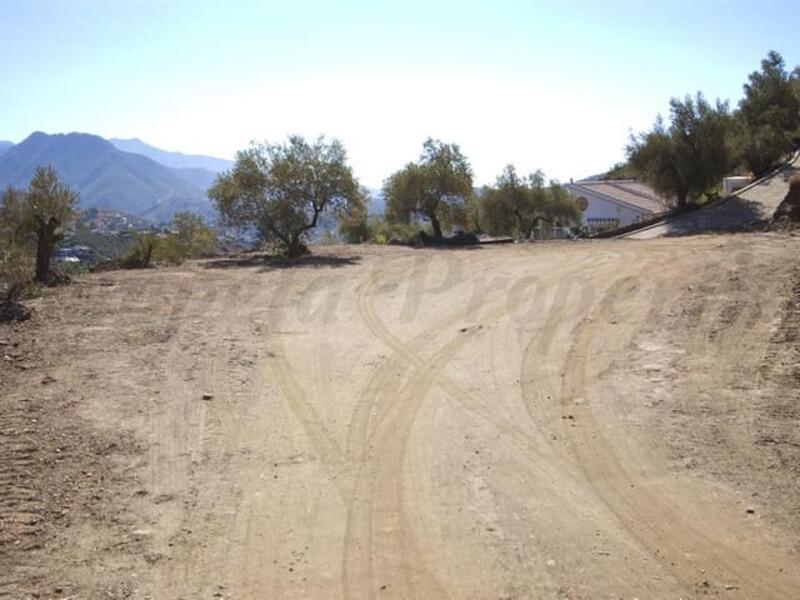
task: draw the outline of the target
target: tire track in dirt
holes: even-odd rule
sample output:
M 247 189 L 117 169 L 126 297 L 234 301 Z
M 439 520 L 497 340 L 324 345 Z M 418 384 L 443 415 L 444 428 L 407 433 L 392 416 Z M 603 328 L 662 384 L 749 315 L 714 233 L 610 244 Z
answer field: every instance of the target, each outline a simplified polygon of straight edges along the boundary
M 179 319 L 166 352 L 164 385 L 167 397 L 174 400 L 164 406 L 165 414 L 156 413 L 151 416 L 151 431 L 157 443 L 151 444 L 151 486 L 162 510 L 161 528 L 169 536 L 158 543 L 161 548 L 171 547 L 180 554 L 181 560 L 160 561 L 155 571 L 154 590 L 156 598 L 176 594 L 190 581 L 195 589 L 202 589 L 209 574 L 203 567 L 206 550 L 196 542 L 197 516 L 200 511 L 214 511 L 214 506 L 220 500 L 195 484 L 195 474 L 205 462 L 212 461 L 222 470 L 237 442 L 237 431 L 231 406 L 224 400 L 211 403 L 203 401 L 198 386 L 208 385 L 212 378 L 219 376 L 219 363 L 226 353 L 216 346 L 210 346 L 204 340 L 219 340 L 220 330 L 229 320 L 219 318 L 240 293 L 241 279 L 226 287 L 204 286 L 201 294 L 195 294 L 196 285 L 186 298 L 176 298 L 170 311 L 170 320 Z M 218 433 L 209 428 L 215 420 L 221 428 Z M 221 452 L 208 452 L 218 444 L 222 444 Z M 219 525 L 218 520 L 206 520 L 209 525 Z
M 458 323 L 459 310 L 443 323 L 437 323 L 424 331 L 417 337 L 413 338 L 410 345 L 403 342 L 387 328 L 367 301 L 369 287 L 361 286 L 359 294 L 359 308 L 362 320 L 366 323 L 374 335 L 395 353 L 393 357 L 398 360 L 379 372 L 390 378 L 396 365 L 399 370 L 400 365 L 413 366 L 420 370 L 425 364 L 425 358 L 418 355 L 419 350 L 423 347 L 428 337 L 448 324 Z M 515 423 L 498 416 L 484 407 L 478 398 L 464 387 L 447 377 L 441 377 L 437 382 L 453 399 L 469 411 L 490 423 L 500 431 L 509 435 L 512 440 L 525 448 L 538 444 L 539 440 L 525 432 Z M 523 301 L 522 296 L 512 290 L 503 306 L 494 309 L 490 314 L 489 322 L 493 322 L 509 313 L 513 313 Z M 587 257 L 573 265 L 567 263 L 560 263 L 552 268 L 561 276 L 561 269 L 573 266 L 576 270 L 593 259 Z M 546 282 L 542 275 L 536 281 Z
M 405 598 L 441 598 L 450 596 L 442 585 L 421 561 L 405 516 L 402 474 L 406 448 L 417 414 L 434 384 L 436 376 L 470 339 L 471 335 L 463 335 L 452 339 L 428 362 L 423 373 L 414 373 L 400 390 L 381 390 L 382 393 L 394 393 L 400 397 L 398 414 L 386 422 L 384 435 L 377 435 L 371 450 L 373 456 L 359 472 L 348 509 L 342 572 L 345 598 L 372 598 L 377 590 L 392 585 L 392 594 Z
M 394 560 L 378 569 L 379 574 L 402 573 L 402 578 L 390 578 L 400 597 L 448 597 L 448 593 L 424 565 L 411 563 L 418 554 L 409 550 L 415 546 L 406 522 L 402 501 L 402 469 L 406 447 L 416 415 L 440 372 L 476 332 L 474 328 L 449 340 L 440 351 L 426 361 L 414 354 L 438 331 L 454 326 L 465 317 L 463 309 L 458 309 L 417 335 L 406 345 L 393 336 L 383 324 L 369 301 L 369 294 L 379 275 L 373 274 L 358 290 L 359 313 L 372 332 L 396 353 L 368 384 L 356 407 L 349 432 L 352 447 L 355 439 L 370 440 L 370 457 L 365 457 L 363 450 L 359 453 L 365 463 L 358 471 L 348 511 L 342 569 L 345 597 L 368 598 L 373 596 L 382 584 L 375 572 L 375 562 L 390 555 Z M 376 411 L 381 417 L 370 433 L 369 418 Z M 398 390 L 399 383 L 410 369 L 406 383 Z M 375 544 L 381 545 L 381 552 L 376 551 Z M 376 515 L 375 506 L 380 506 L 380 512 Z M 386 431 L 380 436 L 379 428 Z
M 232 489 L 229 500 L 224 507 L 226 519 L 225 532 L 220 537 L 216 563 L 207 576 L 207 589 L 220 593 L 219 582 L 224 582 L 227 587 L 234 589 L 244 598 L 264 595 L 279 596 L 280 592 L 276 586 L 274 569 L 264 567 L 274 565 L 276 558 L 275 549 L 271 543 L 263 543 L 264 533 L 268 530 L 271 507 L 268 503 L 269 498 L 263 451 L 274 417 L 267 408 L 263 394 L 267 383 L 274 381 L 271 370 L 262 362 L 244 360 L 243 366 L 256 369 L 254 373 L 239 382 L 245 384 L 236 393 L 236 405 L 230 400 L 234 393 L 229 381 L 237 371 L 227 368 L 220 385 L 232 408 L 241 413 L 237 417 L 237 432 L 239 443 L 231 457 L 229 470 L 237 476 L 231 480 Z M 265 311 L 271 315 L 274 311 L 274 302 L 269 302 L 270 287 L 260 285 L 255 292 L 247 294 L 246 300 L 240 303 L 226 330 L 227 341 L 241 346 L 240 350 L 256 348 L 256 357 L 264 352 L 265 340 L 271 333 L 260 318 Z M 255 276 L 249 268 L 242 273 L 242 280 Z
M 766 329 L 778 308 L 776 304 L 767 310 L 772 302 L 772 294 L 764 302 L 764 291 L 751 288 L 747 294 L 741 292 L 748 284 L 742 278 L 746 276 L 736 266 L 727 268 L 719 263 L 712 268 L 705 269 L 700 281 L 703 289 L 712 291 L 711 300 L 701 301 L 700 317 L 686 346 L 685 363 L 690 366 L 705 358 L 709 360 L 709 369 L 694 368 L 680 393 L 681 405 L 686 414 L 701 417 L 710 407 L 700 401 L 698 390 L 714 400 L 715 433 L 726 448 L 724 452 L 712 452 L 703 420 L 689 419 L 690 429 L 708 467 L 721 459 L 727 462 L 758 460 L 759 456 L 753 452 L 753 440 L 752 425 L 755 418 L 754 391 L 761 387 L 763 379 L 759 366 L 766 354 L 769 342 L 767 335 L 758 335 L 756 331 Z M 753 254 L 737 254 L 738 264 L 745 260 L 745 266 L 753 260 Z M 734 380 L 751 382 L 746 388 L 737 383 L 734 392 Z
M 282 346 L 270 328 L 265 332 L 270 341 L 269 346 L 272 355 L 267 364 L 281 391 L 307 435 L 320 460 L 330 470 L 330 478 L 344 497 L 347 493 L 347 469 L 342 450 L 329 431 L 315 407 L 293 376 L 291 365 L 286 356 Z
M 348 430 L 348 457 L 352 460 L 359 460 L 365 450 L 365 445 L 382 419 L 396 402 L 396 398 L 380 396 L 380 391 L 388 386 L 390 380 L 394 378 L 401 379 L 410 366 L 407 352 L 415 354 L 422 350 L 439 331 L 455 326 L 466 318 L 466 308 L 458 307 L 447 315 L 424 329 L 404 344 L 387 345 L 394 353 L 375 368 L 353 411 Z M 382 329 L 376 314 L 368 307 L 368 297 L 380 277 L 384 281 L 391 272 L 399 272 L 410 277 L 418 266 L 415 261 L 411 272 L 402 264 L 370 274 L 365 282 L 361 283 L 358 288 L 358 301 L 360 314 L 371 329 Z M 454 283 L 454 288 L 463 283 L 463 279 Z M 397 351 L 402 346 L 404 352 Z M 375 424 L 371 423 L 374 414 Z
M 431 334 L 457 322 L 463 317 L 458 310 L 412 339 L 411 343 L 403 343 L 391 333 L 378 316 L 369 300 L 369 293 L 376 280 L 374 276 L 359 288 L 359 310 L 363 320 L 374 334 L 396 354 L 386 368 L 379 372 L 390 376 L 379 377 L 367 386 L 367 393 L 360 402 L 371 410 L 360 410 L 361 414 L 371 415 L 373 404 L 384 398 L 382 414 L 369 437 L 371 441 L 370 449 L 379 464 L 370 471 L 360 473 L 348 513 L 343 572 L 346 597 L 371 597 L 380 584 L 373 570 L 376 557 L 391 556 L 399 557 L 400 567 L 390 564 L 379 571 L 390 573 L 399 570 L 405 573 L 401 597 L 419 597 L 414 583 L 423 587 L 429 597 L 446 597 L 447 593 L 423 565 L 413 568 L 407 563 L 418 555 L 411 539 L 402 504 L 402 467 L 406 446 L 417 412 L 433 385 L 438 384 L 463 406 L 500 427 L 502 431 L 513 431 L 513 424 L 494 417 L 480 405 L 480 401 L 461 386 L 441 375 L 441 371 L 478 330 L 473 328 L 454 337 L 432 358 L 425 359 L 417 355 L 423 344 L 430 343 Z M 376 505 L 390 522 L 379 530 L 392 533 L 383 536 L 390 550 L 375 552 Z M 489 325 L 506 316 L 516 308 L 507 302 L 493 308 L 486 317 L 478 319 L 480 326 Z M 402 389 L 398 392 L 391 384 L 391 379 L 398 380 L 408 369 L 412 369 Z M 367 418 L 360 421 L 361 436 L 368 430 Z M 391 490 L 376 497 L 376 485 L 378 490 Z M 395 407 L 392 418 L 386 416 Z M 379 436 L 379 428 L 387 431 Z
M 522 403 L 527 415 L 542 431 L 542 436 L 553 453 L 553 461 L 567 464 L 569 469 L 583 482 L 577 487 L 590 495 L 586 498 L 594 506 L 603 506 L 603 500 L 587 482 L 584 469 L 571 448 L 570 435 L 575 428 L 582 427 L 583 418 L 578 414 L 592 399 L 580 393 L 562 393 L 562 388 L 572 376 L 574 358 L 569 356 L 572 340 L 583 322 L 593 323 L 598 320 L 596 304 L 613 291 L 619 298 L 626 295 L 618 289 L 627 282 L 634 281 L 633 276 L 619 276 L 619 260 L 624 260 L 624 255 L 598 265 L 592 269 L 591 279 L 579 286 L 560 285 L 554 292 L 552 302 L 541 327 L 537 328 L 522 352 L 520 378 Z M 636 588 L 639 593 L 652 593 L 659 589 L 653 585 L 660 575 L 653 573 L 653 581 L 645 580 L 640 566 L 624 562 L 615 569 L 616 579 L 605 582 L 614 590 L 629 586 L 631 581 L 640 581 Z M 586 554 L 584 539 L 568 533 L 576 524 L 564 519 L 560 527 L 561 535 L 555 540 L 566 560 Z M 630 289 L 630 296 L 647 298 L 652 293 L 652 301 L 642 302 L 642 309 L 652 316 L 659 314 L 666 299 L 665 288 L 659 288 L 656 282 L 647 282 L 643 293 Z M 616 328 L 607 338 L 602 350 L 611 353 L 610 348 L 625 347 L 629 341 L 622 340 Z M 619 550 L 615 554 L 625 552 L 626 536 L 612 527 L 603 533 L 610 540 L 615 540 Z M 654 257 L 651 262 L 640 262 L 635 269 L 637 273 L 649 272 L 660 260 Z M 662 276 L 671 268 L 667 266 L 660 269 Z M 647 464 L 647 460 L 641 456 L 642 464 Z
M 748 558 L 718 539 L 707 524 L 687 522 L 680 511 L 665 503 L 632 475 L 605 437 L 590 408 L 576 406 L 575 411 L 582 426 L 568 429 L 572 449 L 590 484 L 620 521 L 677 579 L 690 589 L 705 578 L 703 568 L 717 572 L 720 579 L 730 586 L 734 581 L 752 591 L 757 590 L 760 598 L 788 598 L 800 595 L 800 586 L 786 579 L 775 569 Z M 588 365 L 592 340 L 609 339 L 603 332 L 615 309 L 620 310 L 626 296 L 630 296 L 636 284 L 635 276 L 626 276 L 607 292 L 577 332 L 566 361 L 567 369 L 561 402 L 583 395 L 586 390 Z M 644 315 L 629 315 L 623 331 L 615 330 L 617 340 L 631 340 L 638 322 Z M 724 525 L 717 530 L 725 531 Z
M 277 290 L 270 305 L 270 311 L 273 316 L 270 323 L 263 324 L 263 338 L 268 351 L 268 357 L 262 367 L 273 374 L 280 390 L 307 436 L 319 459 L 328 471 L 329 478 L 336 487 L 342 497 L 346 498 L 348 491 L 348 471 L 343 452 L 323 421 L 319 413 L 293 375 L 291 364 L 287 358 L 280 337 L 276 332 L 280 328 L 282 306 L 292 286 L 292 282 L 286 280 Z
M 375 482 L 382 472 L 392 469 L 387 475 L 397 483 L 387 499 L 387 510 L 392 516 L 400 514 L 396 505 L 402 493 L 401 465 L 403 461 L 405 445 L 418 409 L 430 388 L 430 384 L 419 389 L 415 397 L 408 396 L 407 383 L 403 391 L 393 391 L 392 379 L 400 381 L 411 366 L 403 355 L 396 352 L 382 366 L 374 370 L 353 411 L 348 431 L 348 455 L 352 464 L 357 465 L 353 487 L 348 503 L 341 572 L 345 598 L 372 598 L 382 584 L 376 580 L 374 572 L 375 554 L 374 545 L 374 505 L 380 501 Z M 399 522 L 391 525 L 388 531 L 393 554 L 399 557 L 401 578 L 392 580 L 402 597 L 416 597 L 414 582 L 408 563 L 408 541 L 404 535 L 405 523 Z M 390 436 L 400 435 L 400 439 L 387 449 L 384 440 L 378 440 L 371 444 L 367 456 L 367 441 L 375 435 L 379 423 L 370 428 L 373 412 L 383 418 L 391 407 L 399 404 L 405 406 L 407 402 L 416 403 L 410 407 L 411 414 L 403 413 L 392 423 L 399 428 L 389 431 Z M 358 301 L 360 314 L 369 314 L 369 324 L 375 325 L 377 317 L 370 309 L 368 295 L 379 277 L 385 280 L 391 271 L 406 273 L 403 264 L 368 275 L 367 281 L 358 287 Z M 463 319 L 464 310 L 459 308 L 413 337 L 408 346 L 418 352 L 438 330 L 451 327 Z M 463 337 L 452 340 L 444 349 L 445 357 L 434 360 L 431 366 L 435 369 L 437 362 L 443 367 L 450 358 L 449 347 L 454 345 L 453 354 L 462 346 L 453 342 L 467 341 Z M 427 590 L 434 590 L 437 598 L 445 594 L 433 576 L 424 570 Z M 386 456 L 390 448 L 394 448 L 394 452 Z
M 0 575 L 0 598 L 12 598 L 18 589 L 25 584 L 26 573 L 23 568 L 26 557 L 39 548 L 38 536 L 42 533 L 42 503 L 37 489 L 22 478 L 36 470 L 40 452 L 36 443 L 26 435 L 18 435 L 18 431 L 31 417 L 24 404 L 19 403 L 17 407 L 3 410 L 3 417 L 0 421 L 0 440 L 3 450 L 0 454 L 0 555 L 11 570 Z M 29 570 L 28 575 L 34 575 Z

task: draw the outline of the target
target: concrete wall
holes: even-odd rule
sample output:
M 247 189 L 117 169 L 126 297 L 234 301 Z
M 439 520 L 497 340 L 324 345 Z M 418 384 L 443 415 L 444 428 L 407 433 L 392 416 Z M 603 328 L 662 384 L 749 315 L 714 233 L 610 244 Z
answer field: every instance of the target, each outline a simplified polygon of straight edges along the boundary
M 723 196 L 728 196 L 740 189 L 748 185 L 754 180 L 750 177 L 746 176 L 735 176 L 731 177 L 727 177 L 723 179 Z

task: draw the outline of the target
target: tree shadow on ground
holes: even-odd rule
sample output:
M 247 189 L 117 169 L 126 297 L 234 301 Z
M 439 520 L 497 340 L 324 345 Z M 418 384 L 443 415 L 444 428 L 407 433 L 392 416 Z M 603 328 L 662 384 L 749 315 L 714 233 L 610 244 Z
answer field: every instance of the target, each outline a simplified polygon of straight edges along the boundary
M 764 215 L 763 206 L 758 202 L 736 196 L 732 196 L 720 202 L 700 210 L 684 214 L 670 221 L 661 224 L 666 227 L 665 237 L 676 237 L 709 233 L 734 233 L 746 231 L 757 231 L 763 229 L 765 221 L 771 215 Z
M 448 251 L 474 251 L 482 249 L 480 244 L 464 245 L 442 245 L 432 244 L 430 245 L 415 245 L 410 247 L 416 250 L 425 250 Z
M 259 272 L 265 272 L 282 269 L 311 268 L 338 268 L 355 265 L 361 262 L 361 257 L 356 255 L 346 256 L 307 255 L 295 258 L 278 257 L 264 254 L 211 259 L 203 264 L 203 268 L 210 269 L 226 269 L 260 267 Z

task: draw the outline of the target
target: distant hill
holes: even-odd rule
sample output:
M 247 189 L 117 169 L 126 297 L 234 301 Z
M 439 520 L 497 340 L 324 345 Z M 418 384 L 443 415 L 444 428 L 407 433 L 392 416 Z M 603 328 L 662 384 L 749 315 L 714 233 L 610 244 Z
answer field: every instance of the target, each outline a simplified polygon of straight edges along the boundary
M 367 188 L 369 195 L 368 212 L 370 215 L 383 216 L 385 212 L 385 200 L 381 189 L 373 188 Z
M 136 138 L 130 139 L 117 139 L 113 138 L 108 141 L 121 151 L 145 156 L 165 166 L 176 169 L 204 169 L 215 174 L 230 169 L 234 163 L 229 160 L 200 155 L 190 155 L 178 152 L 166 151 L 152 146 Z
M 77 133 L 51 135 L 37 132 L 0 155 L 0 188 L 11 185 L 25 188 L 38 165 L 52 165 L 66 184 L 80 194 L 80 207 L 85 208 L 97 207 L 117 210 L 158 222 L 169 220 L 176 212 L 188 210 L 209 217 L 215 216 L 212 206 L 205 193 L 208 175 L 191 171 L 171 169 L 145 156 L 122 151 L 104 139 L 93 135 Z
M 175 169 L 171 169 L 173 173 L 182 179 L 187 183 L 201 190 L 206 191 L 212 186 L 216 179 L 217 174 L 202 168 L 177 168 Z
M 12 147 L 15 145 L 12 142 L 0 140 L 0 155 L 4 154 L 7 151 Z

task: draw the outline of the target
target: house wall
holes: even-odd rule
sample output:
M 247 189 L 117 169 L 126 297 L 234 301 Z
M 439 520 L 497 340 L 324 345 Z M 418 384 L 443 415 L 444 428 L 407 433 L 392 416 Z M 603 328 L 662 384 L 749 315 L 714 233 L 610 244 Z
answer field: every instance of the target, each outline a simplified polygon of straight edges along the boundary
M 590 219 L 617 219 L 619 222 L 619 226 L 625 226 L 634 223 L 641 217 L 647 216 L 649 213 L 643 210 L 638 210 L 614 203 L 590 193 L 586 193 L 581 190 L 579 194 L 577 190 L 571 192 L 575 198 L 582 196 L 586 198 L 588 202 L 587 210 L 583 212 L 583 224 L 587 225 Z

